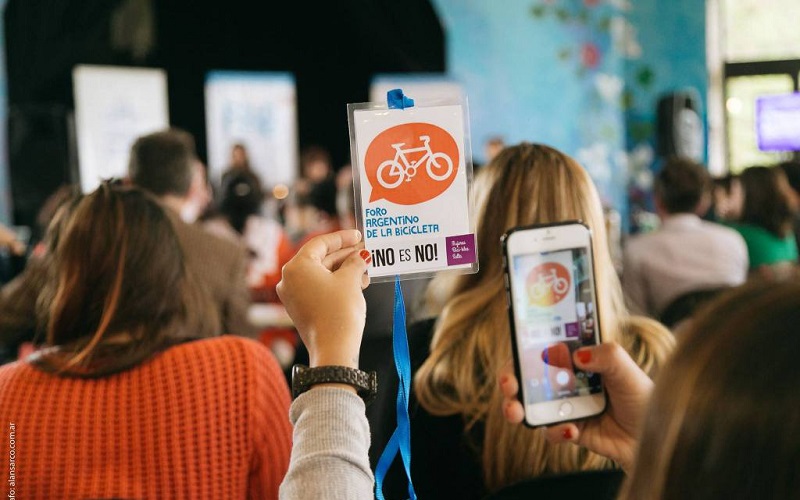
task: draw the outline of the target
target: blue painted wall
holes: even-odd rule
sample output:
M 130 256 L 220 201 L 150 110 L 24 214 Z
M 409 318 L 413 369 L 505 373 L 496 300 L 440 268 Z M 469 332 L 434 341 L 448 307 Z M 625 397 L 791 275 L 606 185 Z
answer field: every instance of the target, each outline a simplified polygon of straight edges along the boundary
M 670 2 L 650 0 L 433 0 L 446 32 L 448 75 L 463 83 L 470 98 L 473 147 L 476 160 L 483 160 L 482 144 L 490 137 L 500 135 L 509 145 L 524 140 L 550 144 L 576 157 L 592 175 L 606 203 L 626 212 L 631 151 L 636 149 L 635 161 L 648 160 L 652 138 L 655 103 L 661 92 L 685 86 L 696 86 L 705 98 L 704 2 L 697 0 L 677 0 Z
M 707 105 L 706 26 L 705 0 L 672 0 L 668 2 L 653 0 L 635 0 L 626 15 L 635 32 L 634 36 L 639 46 L 641 55 L 626 61 L 625 68 L 626 91 L 625 100 L 629 150 L 644 146 L 653 146 L 655 110 L 659 96 L 665 93 L 691 87 L 698 91 L 702 101 L 702 115 L 705 124 Z

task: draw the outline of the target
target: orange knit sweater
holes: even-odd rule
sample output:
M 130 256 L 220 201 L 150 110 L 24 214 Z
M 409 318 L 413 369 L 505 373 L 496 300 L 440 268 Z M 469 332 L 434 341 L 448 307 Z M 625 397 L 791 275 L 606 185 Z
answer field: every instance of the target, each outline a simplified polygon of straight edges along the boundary
M 90 380 L 55 377 L 21 361 L 0 367 L 0 464 L 0 497 L 6 498 L 11 488 L 9 480 L 11 432 L 14 439 L 14 487 L 16 498 L 35 499 L 121 498 L 130 499 L 154 499 L 277 498 L 279 486 L 287 470 L 291 448 L 291 426 L 288 419 L 290 399 L 284 377 L 269 351 L 259 343 L 238 337 L 226 336 L 173 346 L 137 368 L 100 379 Z

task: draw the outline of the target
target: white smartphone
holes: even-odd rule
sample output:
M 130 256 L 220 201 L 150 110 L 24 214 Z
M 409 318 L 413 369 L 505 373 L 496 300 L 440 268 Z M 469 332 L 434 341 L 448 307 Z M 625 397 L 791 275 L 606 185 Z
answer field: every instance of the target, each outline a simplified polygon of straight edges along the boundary
M 533 427 L 587 418 L 602 413 L 606 407 L 606 397 L 599 374 L 579 370 L 574 366 L 572 354 L 580 347 L 599 344 L 601 340 L 599 325 L 594 273 L 591 231 L 578 220 L 562 223 L 512 229 L 503 236 L 507 295 L 516 373 L 520 384 L 520 399 L 524 407 L 526 425 Z

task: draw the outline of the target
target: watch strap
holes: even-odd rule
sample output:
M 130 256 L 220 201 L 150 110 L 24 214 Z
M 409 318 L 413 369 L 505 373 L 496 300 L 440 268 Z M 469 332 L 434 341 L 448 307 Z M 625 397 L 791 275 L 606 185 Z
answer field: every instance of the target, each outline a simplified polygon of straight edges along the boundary
M 368 372 L 344 366 L 325 366 L 312 368 L 299 364 L 293 366 L 292 377 L 292 393 L 294 398 L 309 390 L 313 385 L 327 383 L 336 383 L 349 385 L 355 388 L 359 396 L 368 404 L 377 396 L 377 375 L 375 371 Z

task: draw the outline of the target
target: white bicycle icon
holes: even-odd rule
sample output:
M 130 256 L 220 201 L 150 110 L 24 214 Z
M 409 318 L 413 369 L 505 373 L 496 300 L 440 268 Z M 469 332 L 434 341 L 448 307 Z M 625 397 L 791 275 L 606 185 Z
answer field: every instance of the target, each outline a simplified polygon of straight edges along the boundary
M 542 299 L 552 290 L 559 295 L 566 293 L 569 287 L 568 279 L 558 276 L 555 269 L 551 269 L 549 273 L 539 275 L 537 281 L 529 287 L 529 291 L 531 298 L 535 303 Z
M 377 180 L 385 189 L 393 189 L 401 185 L 403 181 L 410 182 L 415 175 L 419 166 L 424 162 L 427 173 L 434 181 L 444 181 L 453 174 L 453 161 L 447 154 L 440 152 L 432 153 L 429 136 L 419 136 L 424 146 L 416 148 L 401 149 L 406 143 L 391 144 L 396 151 L 394 159 L 382 162 L 377 169 Z M 415 153 L 418 152 L 425 152 L 421 159 L 409 162 L 406 156 L 407 153 Z

